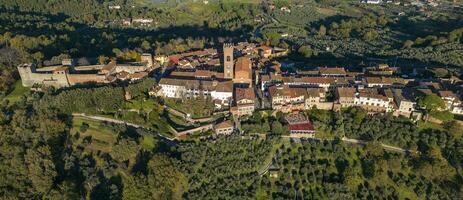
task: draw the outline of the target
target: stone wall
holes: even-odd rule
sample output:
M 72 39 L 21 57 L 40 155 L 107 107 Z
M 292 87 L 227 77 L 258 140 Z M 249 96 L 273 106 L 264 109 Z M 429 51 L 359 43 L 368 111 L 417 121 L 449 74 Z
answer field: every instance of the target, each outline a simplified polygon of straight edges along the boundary
M 50 72 L 43 72 L 37 73 L 37 72 L 34 65 L 30 64 L 25 64 L 27 65 L 22 65 L 18 66 L 18 71 L 20 75 L 22 81 L 22 85 L 25 87 L 31 87 L 35 84 L 41 84 L 48 85 L 56 87 L 65 87 L 69 86 L 69 83 L 67 78 L 67 74 L 53 74 Z
M 106 83 L 107 81 L 105 76 L 104 75 L 92 74 L 68 74 L 68 78 L 70 86 L 71 85 L 81 84 L 94 83 Z

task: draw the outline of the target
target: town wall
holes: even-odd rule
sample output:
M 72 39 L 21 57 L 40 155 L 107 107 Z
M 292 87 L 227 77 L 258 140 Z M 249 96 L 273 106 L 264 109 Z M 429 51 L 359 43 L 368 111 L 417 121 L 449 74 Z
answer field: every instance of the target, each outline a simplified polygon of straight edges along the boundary
M 67 74 L 54 74 L 50 72 L 43 72 L 37 73 L 35 66 L 36 65 L 30 64 L 24 64 L 26 65 L 21 65 L 17 67 L 22 81 L 22 85 L 25 87 L 31 87 L 35 84 L 42 84 L 49 85 L 57 87 L 65 87 L 69 86 L 69 83 L 67 78 Z
M 106 83 L 106 76 L 97 74 L 68 74 L 68 78 L 70 86 L 71 85 L 81 84 L 94 83 Z

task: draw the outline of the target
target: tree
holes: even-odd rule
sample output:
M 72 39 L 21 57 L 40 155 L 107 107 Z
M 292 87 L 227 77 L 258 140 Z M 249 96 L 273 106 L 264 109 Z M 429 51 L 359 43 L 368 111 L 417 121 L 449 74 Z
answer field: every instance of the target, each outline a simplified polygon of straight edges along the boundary
M 327 31 L 325 26 L 324 25 L 320 25 L 318 32 L 318 35 L 321 36 L 325 36 Z
M 53 186 L 54 179 L 57 175 L 56 168 L 55 170 L 55 165 L 52 160 L 50 148 L 47 146 L 38 147 L 35 151 L 32 149 L 28 150 L 25 156 L 26 163 L 28 166 L 29 173 L 29 177 L 36 191 L 42 194 L 47 194 Z
M 85 133 L 88 129 L 89 128 L 89 124 L 84 122 L 83 122 L 81 126 L 80 127 L 80 132 Z
M 414 43 L 414 42 L 410 40 L 406 40 L 403 45 L 404 50 L 405 49 L 408 49 L 412 47 Z
M 144 40 L 141 45 L 141 48 L 146 51 L 151 50 L 151 45 L 148 41 Z
M 418 100 L 418 105 L 425 108 L 428 112 L 429 113 L 438 111 L 446 108 L 446 105 L 442 98 L 435 94 L 430 94 L 423 97 Z
M 367 32 L 363 35 L 363 39 L 366 41 L 371 41 L 376 40 L 379 36 L 378 32 L 374 30 L 372 30 Z
M 453 120 L 448 122 L 447 121 L 444 125 L 444 128 L 451 134 L 456 138 L 461 138 L 461 137 L 463 134 L 463 128 L 457 121 Z
M 298 53 L 304 57 L 306 58 L 310 58 L 313 54 L 313 50 L 309 47 L 311 46 L 309 46 L 303 45 L 305 46 L 301 46 L 298 50 Z

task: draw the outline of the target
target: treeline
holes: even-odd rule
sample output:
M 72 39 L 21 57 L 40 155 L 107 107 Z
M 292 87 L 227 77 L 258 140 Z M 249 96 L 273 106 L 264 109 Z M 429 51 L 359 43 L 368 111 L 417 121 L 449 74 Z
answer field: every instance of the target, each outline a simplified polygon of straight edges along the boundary
M 403 148 L 421 152 L 438 151 L 440 156 L 446 160 L 453 167 L 459 169 L 463 155 L 463 141 L 461 127 L 458 123 L 451 121 L 444 124 L 443 129 L 421 128 L 406 118 L 400 118 L 389 115 L 368 115 L 367 112 L 359 108 L 351 108 L 343 112 L 331 112 L 320 110 L 313 110 L 308 113 L 310 117 L 314 122 L 315 128 L 321 132 L 331 133 L 334 136 L 339 138 L 345 136 L 349 138 L 353 138 L 373 142 L 378 142 Z
M 391 22 L 389 18 L 383 15 L 377 16 L 372 14 L 359 18 L 354 18 L 346 20 L 342 20 L 339 22 L 332 22 L 327 28 L 323 25 L 320 26 L 318 33 L 320 36 L 324 36 L 327 32 L 331 36 L 338 39 L 354 37 L 361 38 L 367 41 L 371 41 L 376 39 L 379 37 L 379 33 L 377 29 L 387 26 L 387 24 Z
M 247 120 L 242 122 L 242 128 L 246 133 L 250 133 L 252 134 L 256 133 L 261 134 L 266 134 L 283 135 L 289 133 L 289 128 L 283 113 L 279 112 L 274 116 L 269 112 L 254 112 L 252 116 Z
M 452 31 L 443 33 L 439 36 L 440 35 L 430 35 L 426 37 L 423 38 L 419 37 L 414 40 L 415 41 L 407 40 L 404 43 L 404 48 L 419 47 L 435 46 L 448 43 L 460 43 L 463 36 L 463 28 L 458 28 Z
M 269 175 L 264 176 L 260 181 L 257 195 L 262 199 L 435 199 L 453 199 L 462 197 L 458 192 L 462 187 L 455 169 L 451 166 L 437 152 L 429 151 L 418 157 L 409 156 L 399 153 L 384 152 L 378 143 L 370 143 L 363 147 L 347 147 L 341 141 L 326 142 L 312 141 L 298 144 L 294 143 L 282 146 L 277 151 L 272 170 Z
M 126 91 L 134 98 L 146 98 L 148 95 L 148 91 L 154 86 L 155 82 L 153 79 L 144 79 L 143 81 L 135 84 L 131 84 L 126 87 L 120 87 L 108 86 L 92 88 L 76 89 L 62 91 L 57 94 L 51 93 L 46 93 L 40 100 L 35 103 L 35 106 L 41 108 L 51 108 L 58 109 L 60 112 L 70 114 L 75 112 L 92 114 L 101 113 L 111 113 L 116 112 L 120 109 L 124 108 Z
M 92 149 L 92 136 L 83 138 L 84 143 L 79 142 L 79 133 L 71 133 L 70 117 L 49 109 L 31 109 L 30 105 L 20 106 L 6 106 L 2 104 L 0 108 L 0 129 L 2 133 L 0 137 L 0 176 L 0 197 L 8 199 L 130 199 L 152 198 L 156 199 L 171 198 L 179 199 L 185 186 L 184 176 L 174 164 L 174 160 L 165 154 L 154 151 L 159 143 L 156 139 L 146 142 L 145 133 L 122 126 L 100 125 L 101 130 L 110 129 L 109 137 L 117 138 L 114 143 L 105 143 L 104 149 L 113 149 L 110 152 Z M 80 132 L 85 133 L 87 128 L 81 128 Z
M 180 156 L 179 162 L 181 167 L 187 175 L 189 188 L 184 195 L 190 199 L 211 199 L 215 198 L 222 199 L 250 199 L 254 198 L 257 188 L 257 184 L 259 177 L 258 173 L 265 165 L 273 145 L 272 140 L 251 140 L 243 139 L 239 136 L 234 136 L 230 137 L 220 137 L 214 142 L 203 141 L 199 143 L 189 144 L 179 146 L 175 152 Z

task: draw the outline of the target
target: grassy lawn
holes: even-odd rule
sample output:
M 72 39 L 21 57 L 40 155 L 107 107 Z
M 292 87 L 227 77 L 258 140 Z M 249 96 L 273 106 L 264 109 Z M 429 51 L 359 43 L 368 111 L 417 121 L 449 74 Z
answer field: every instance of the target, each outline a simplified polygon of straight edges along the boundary
M 17 80 L 14 85 L 14 89 L 4 98 L 8 100 L 11 102 L 15 102 L 19 100 L 21 96 L 25 94 L 30 91 L 30 88 L 29 88 L 22 86 L 22 84 L 21 80 Z
M 440 112 L 433 112 L 432 111 L 431 116 L 437 119 L 441 120 L 445 122 L 450 121 L 454 119 L 454 115 L 448 111 L 442 111 Z
M 77 140 L 76 145 L 83 144 L 84 138 L 89 137 L 93 138 L 91 144 L 84 144 L 88 150 L 95 151 L 109 152 L 112 150 L 112 146 L 116 143 L 117 135 L 110 127 L 102 125 L 99 121 L 90 120 L 78 117 L 74 117 L 73 122 L 72 128 L 70 132 L 72 136 L 75 136 L 77 132 L 79 132 L 79 136 Z M 80 128 L 83 123 L 85 123 L 89 125 L 88 129 L 84 132 L 80 132 Z
M 317 138 L 326 139 L 334 139 L 335 137 L 336 136 L 332 133 L 330 133 L 323 131 L 321 131 L 317 130 L 315 134 Z
M 146 100 L 142 99 L 135 99 L 133 100 L 128 101 L 125 103 L 125 107 L 128 109 L 144 110 L 149 111 L 147 110 L 152 110 L 155 108 L 161 106 L 154 101 L 155 100 L 149 99 Z
M 177 99 L 165 98 L 164 101 L 166 105 L 176 110 L 180 111 L 184 113 L 190 114 L 191 118 L 199 118 L 210 117 L 212 112 L 214 108 L 214 104 L 210 101 L 203 99 L 191 99 L 183 101 Z
M 443 130 L 443 129 L 442 125 L 436 124 L 436 123 L 421 121 L 419 121 L 418 124 L 418 128 L 420 131 L 426 129 L 434 129 Z
M 143 138 L 142 145 L 143 149 L 148 150 L 153 150 L 155 147 L 155 141 L 153 136 L 149 135 L 144 135 Z

